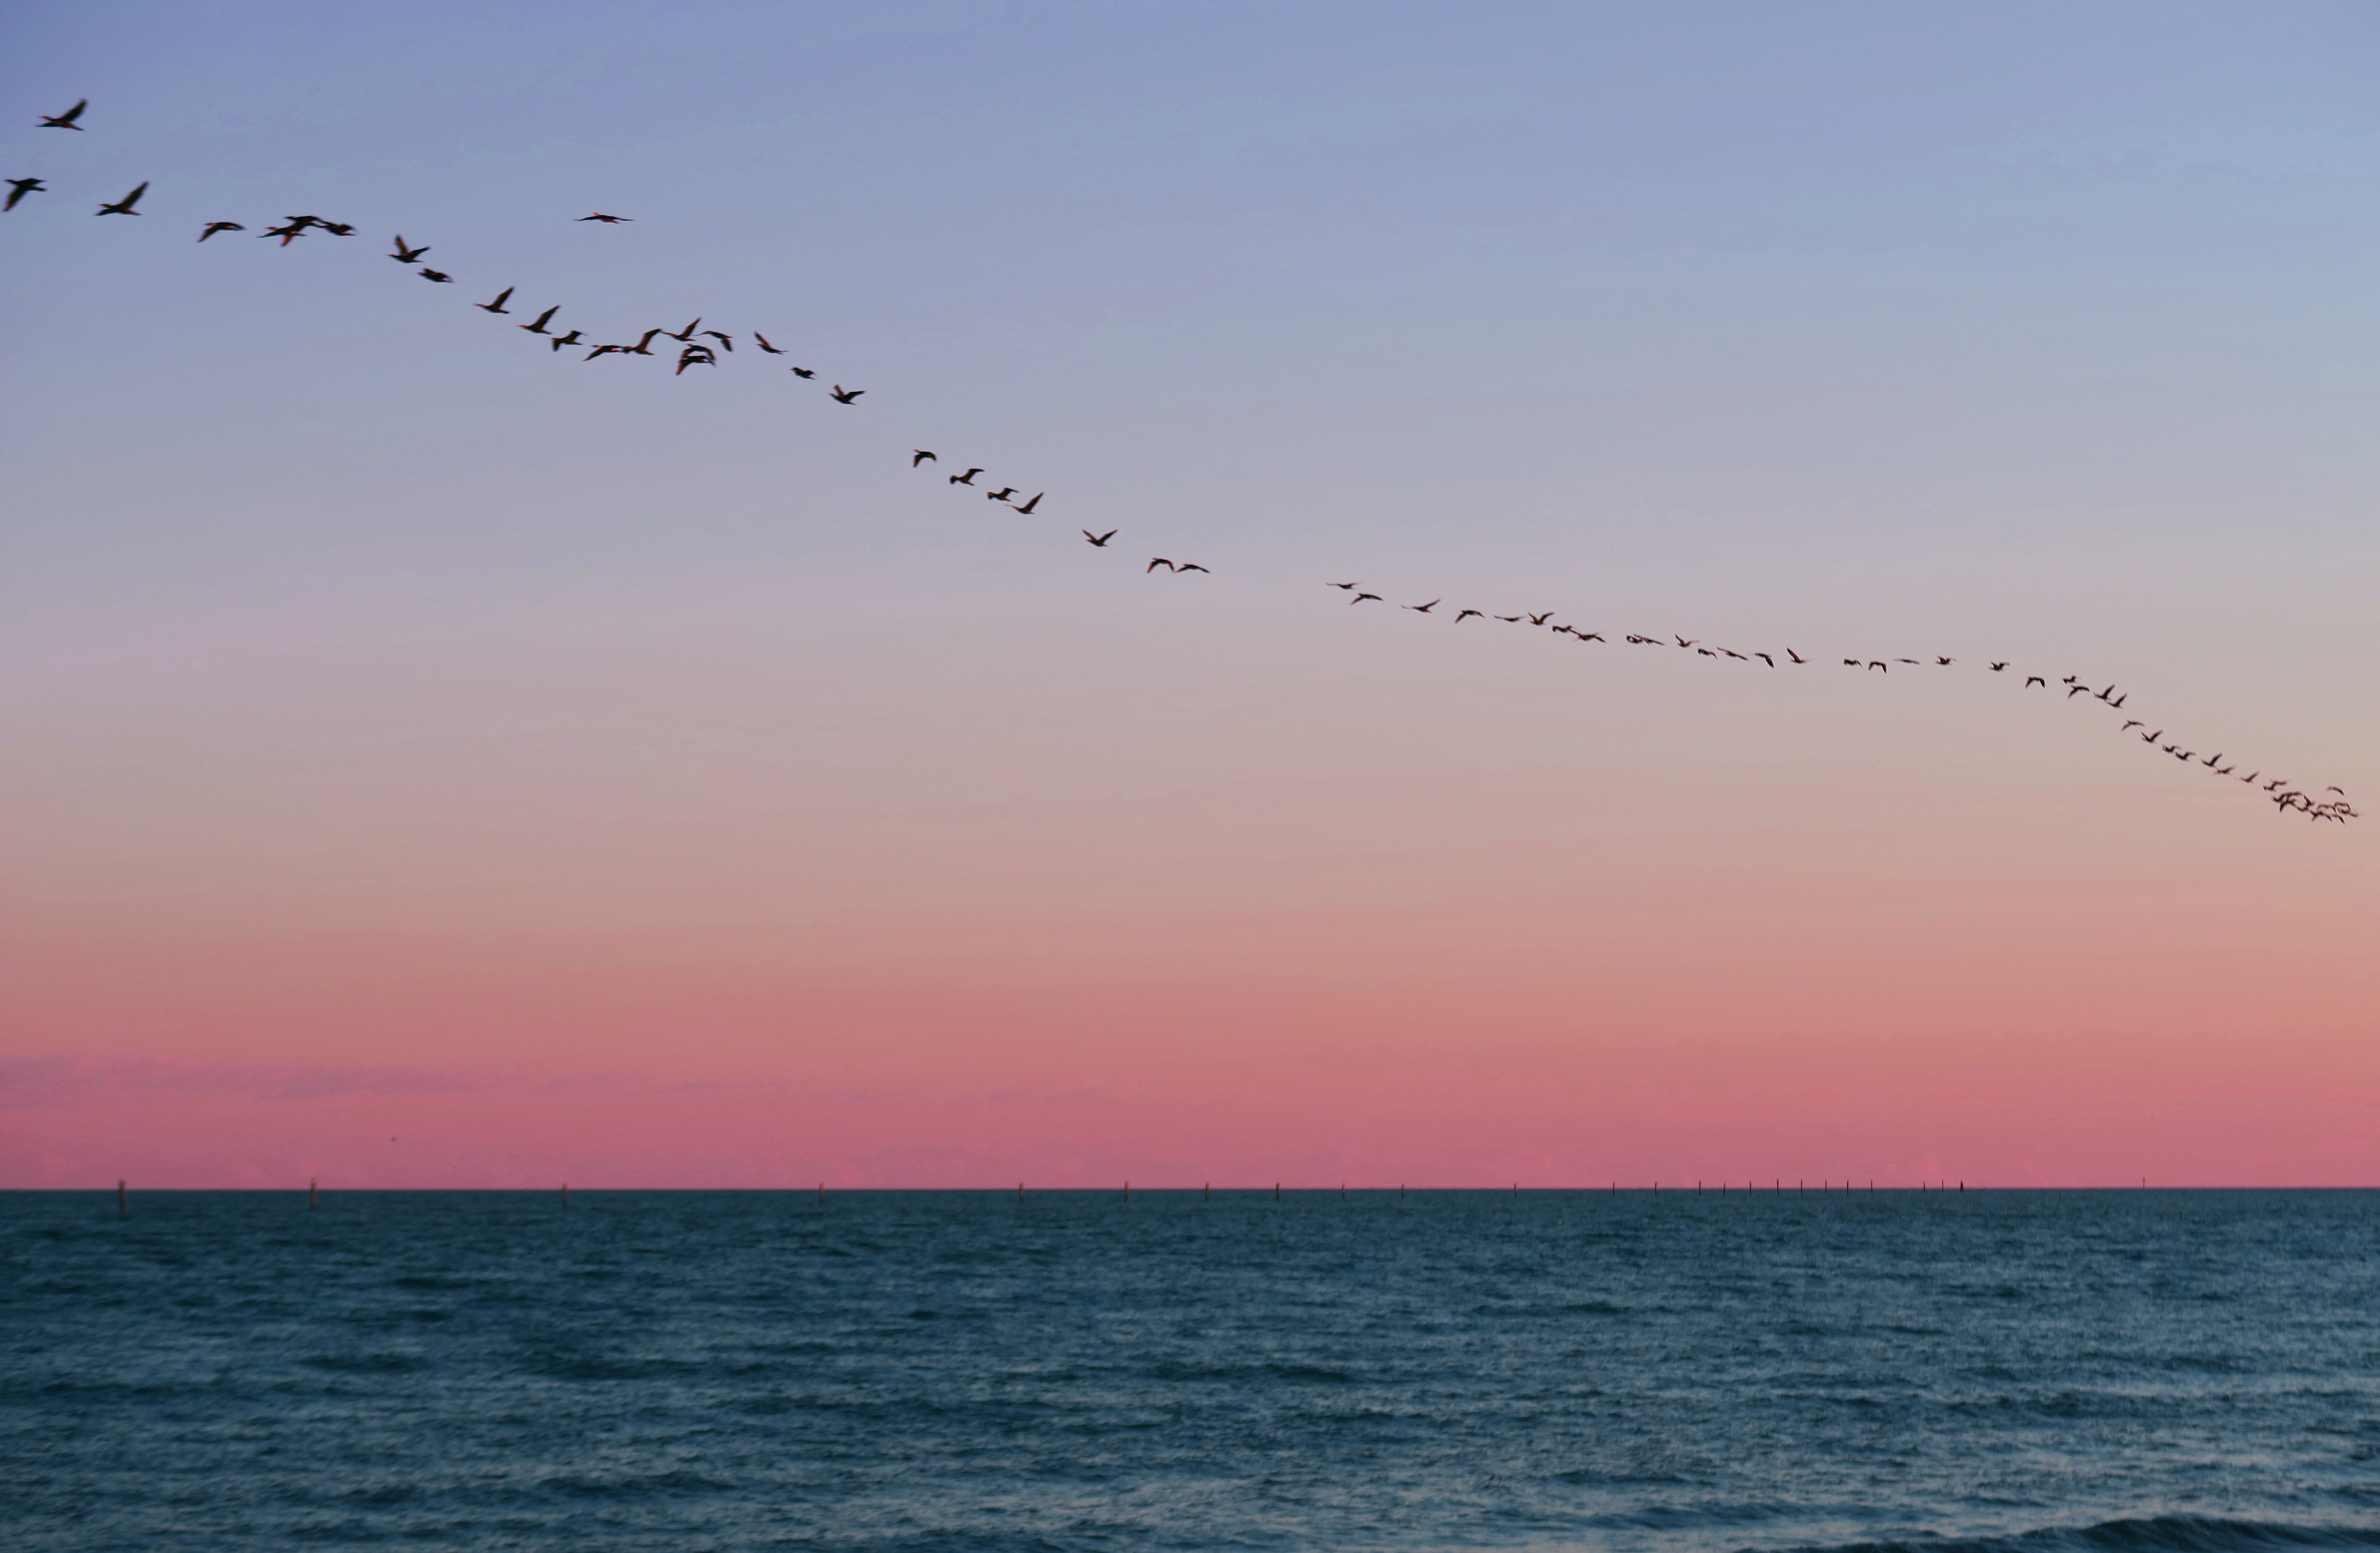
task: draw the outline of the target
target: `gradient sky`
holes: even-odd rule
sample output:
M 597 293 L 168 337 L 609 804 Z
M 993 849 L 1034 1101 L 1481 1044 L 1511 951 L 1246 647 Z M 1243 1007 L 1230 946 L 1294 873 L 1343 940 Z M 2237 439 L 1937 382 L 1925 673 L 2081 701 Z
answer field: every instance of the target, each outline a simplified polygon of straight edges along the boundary
M 2378 809 L 2380 14 L 2365 4 L 81 4 L 18 6 L 0 73 L 0 171 L 51 186 L 7 216 L 0 682 L 0 1185 L 659 1185 L 1560 1184 L 1734 1179 L 2207 1183 L 2380 1183 L 2380 825 L 2310 826 L 1972 664 L 1985 656 L 2114 682 L 2193 742 Z M 868 393 L 847 409 L 745 349 L 715 373 L 559 357 L 468 306 L 506 285 L 606 339 L 701 314 Z M 1779 647 L 1828 665 L 1782 673 L 1342 601 L 1346 577 L 1388 595 Z M 906 467 L 915 445 L 1050 494 L 1024 520 Z M 1959 656 L 1939 675 L 1850 673 L 1842 653 Z M 300 211 L 361 226 L 283 249 L 252 234 Z M 400 231 L 460 282 L 434 288 L 379 255 Z M 1212 576 L 1144 576 L 1151 553 L 1200 559 Z M 149 178 L 138 221 L 89 212 Z M 85 95 L 87 133 L 31 127 Z

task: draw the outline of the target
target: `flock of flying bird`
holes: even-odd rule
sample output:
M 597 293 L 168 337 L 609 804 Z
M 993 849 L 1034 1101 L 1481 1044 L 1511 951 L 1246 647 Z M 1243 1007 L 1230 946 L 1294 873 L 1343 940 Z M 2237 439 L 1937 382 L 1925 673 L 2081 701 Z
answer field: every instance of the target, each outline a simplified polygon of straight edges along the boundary
M 677 330 L 647 329 L 635 343 L 590 343 L 577 327 L 560 334 L 551 327 L 561 309 L 557 303 L 516 327 L 545 340 L 551 352 L 585 346 L 584 362 L 606 356 L 651 357 L 653 342 L 666 338 L 678 346 L 674 377 L 696 366 L 718 367 L 721 352 L 734 354 L 736 335 L 718 329 L 703 329 L 700 316 Z M 2325 788 L 2337 797 L 2322 800 L 2286 779 L 2266 779 L 2261 768 L 2240 776 L 2237 761 L 2219 751 L 2204 754 L 2158 728 L 2136 734 L 2146 746 L 2182 763 L 2248 785 L 2283 811 L 2341 823 L 2360 816 L 2338 787 Z M 1767 650 L 1743 651 L 1677 635 L 1624 632 L 1621 644 L 1657 647 L 1747 665 L 1756 661 L 1772 670 L 1815 662 L 1789 647 L 1780 656 Z M 1553 622 L 1556 612 L 1500 613 L 1465 607 L 1438 617 L 1443 598 L 1398 607 L 1458 625 L 1471 618 L 1529 625 L 1582 644 L 1609 642 L 1606 633 Z M 2063 692 L 2064 702 L 2081 697 L 2111 711 L 2123 711 L 2130 695 L 2112 684 L 2095 690 L 2079 675 L 2022 674 L 2022 687 Z M 259 233 L 285 249 L 311 231 L 342 237 L 354 236 L 355 224 L 299 214 Z M 1024 516 L 1034 515 L 1047 492 L 1018 502 L 1019 487 L 977 487 L 984 467 L 945 476 L 948 486 L 976 490 Z M 1845 657 L 1840 661 L 1863 673 L 1890 673 L 1895 666 L 1950 668 L 1958 659 L 1934 655 L 1927 659 Z M 433 284 L 453 284 L 455 276 L 421 262 L 430 247 L 410 245 L 399 235 L 389 256 Z M 5 178 L 9 190 L 0 210 L 12 211 L 30 195 L 47 191 L 42 178 Z M 1208 574 L 1208 567 L 1195 562 L 1153 555 L 1143 573 Z M 144 181 L 121 199 L 97 207 L 100 215 L 133 215 L 151 184 Z M 41 116 L 42 127 L 81 132 L 87 98 L 59 115 Z M 1348 596 L 1349 606 L 1388 600 L 1353 581 L 1326 584 Z M 508 316 L 516 287 L 507 285 L 491 300 L 471 304 L 491 315 Z M 197 241 L 247 229 L 234 220 L 206 222 Z M 832 383 L 829 396 L 843 406 L 854 406 L 866 391 Z M 747 336 L 758 352 L 778 357 L 787 354 L 755 329 Z M 1120 530 L 1080 531 L 1088 545 L 1105 550 Z M 615 225 L 634 219 L 596 211 L 576 220 Z M 909 458 L 912 470 L 941 460 L 933 450 L 916 448 Z M 2147 728 L 2147 720 L 2130 716 L 2120 722 L 2124 734 Z M 806 382 L 818 376 L 811 369 L 793 365 L 789 370 Z M 2007 673 L 2009 661 L 1987 661 L 1988 673 Z

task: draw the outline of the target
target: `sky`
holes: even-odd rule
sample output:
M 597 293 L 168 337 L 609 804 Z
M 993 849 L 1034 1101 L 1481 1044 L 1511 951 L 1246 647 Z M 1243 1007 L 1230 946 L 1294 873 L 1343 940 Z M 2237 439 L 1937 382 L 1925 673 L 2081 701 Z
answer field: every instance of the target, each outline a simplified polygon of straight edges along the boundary
M 2136 714 L 2201 751 L 2378 808 L 2380 491 L 2380 16 L 2361 4 L 80 4 L 18 6 L 0 69 L 0 172 L 48 184 L 0 220 L 8 349 L 0 367 L 0 1187 L 201 1187 L 1571 1185 L 1735 1181 L 2242 1185 L 2380 1183 L 2380 828 L 2310 823 L 2119 732 Z M 715 369 L 553 352 L 510 326 L 549 305 L 600 342 L 700 316 L 738 341 Z M 1811 658 L 1781 669 L 1626 644 L 1630 631 Z M 1045 501 L 1028 518 L 946 481 L 975 465 Z M 256 235 L 298 212 L 358 226 L 285 246 Z M 2016 677 L 2123 686 L 2122 715 Z M 383 256 L 397 233 L 455 279 L 434 286 Z M 1607 636 L 1597 644 L 1491 618 L 1527 610 Z M 148 179 L 135 219 L 91 213 Z M 79 132 L 36 125 L 88 96 Z

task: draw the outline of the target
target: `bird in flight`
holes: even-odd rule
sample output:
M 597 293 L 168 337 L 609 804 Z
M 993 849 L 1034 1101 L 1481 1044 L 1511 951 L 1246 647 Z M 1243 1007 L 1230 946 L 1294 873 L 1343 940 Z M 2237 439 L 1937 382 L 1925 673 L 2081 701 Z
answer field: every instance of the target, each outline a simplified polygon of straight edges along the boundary
M 285 249 L 313 224 L 310 218 L 293 218 L 284 225 L 269 227 L 260 235 L 261 238 L 279 237 Z
M 1417 606 L 1401 606 L 1402 608 L 1417 613 L 1429 613 L 1442 600 L 1435 599 L 1427 603 Z
M 549 333 L 545 327 L 558 310 L 558 304 L 546 309 L 537 317 L 534 322 L 516 326 L 532 334 L 544 334 Z
M 550 342 L 550 348 L 555 352 L 565 346 L 584 343 L 579 330 L 574 329 L 565 334 L 553 337 Z
M 336 236 L 348 237 L 353 235 L 355 228 L 353 224 L 333 223 L 317 220 L 314 224 L 323 230 Z
M 41 127 L 55 127 L 79 130 L 83 127 L 76 122 L 88 105 L 88 99 L 82 99 L 60 115 L 41 115 Z
M 1800 657 L 1798 653 L 1789 648 L 1788 656 L 1792 662 L 1799 664 L 1808 661 Z
M 681 331 L 668 336 L 683 344 L 690 342 L 702 320 L 698 317 Z
M 1953 658 L 1937 656 L 1935 662 L 1940 666 L 1950 666 L 1954 661 Z
M 575 219 L 580 222 L 598 222 L 605 224 L 616 224 L 631 221 L 635 218 L 626 218 L 598 212 L 584 217 Z
M 1004 503 L 1016 494 L 1016 488 L 1011 486 L 996 491 L 984 492 L 989 500 Z
M 796 366 L 789 369 L 795 375 L 805 380 L 814 379 L 816 375 L 814 370 Z
M 731 336 L 722 332 L 714 330 L 702 331 L 705 335 L 719 340 L 722 347 L 732 353 L 733 347 Z
M 428 245 L 408 248 L 401 235 L 397 235 L 394 239 L 395 252 L 388 257 L 409 265 L 415 263 L 431 249 Z
M 687 346 L 683 349 L 674 375 L 681 375 L 688 366 L 698 364 L 707 365 L 717 365 L 716 356 L 707 347 L 697 346 Z
M 424 278 L 436 283 L 446 284 L 452 282 L 453 277 L 448 273 L 423 266 L 418 273 Z
M 2119 731 L 2128 731 L 2131 728 L 2145 725 L 2141 720 L 2127 720 Z
M 753 337 L 759 348 L 766 354 L 785 354 L 781 350 L 766 340 L 765 336 L 756 330 Z
M 867 391 L 861 390 L 847 390 L 838 383 L 832 386 L 831 397 L 840 404 L 851 405 Z
M 101 205 L 95 214 L 115 213 L 135 215 L 140 213 L 134 207 L 151 185 L 146 180 L 119 200 L 113 203 Z
M 1111 529 L 1103 534 L 1094 535 L 1087 529 L 1082 531 L 1088 543 L 1095 547 L 1104 548 L 1119 530 Z
M 1347 583 L 1326 583 L 1326 586 L 1352 592 L 1359 586 L 1354 582 Z
M 625 353 L 629 348 L 625 346 L 614 344 L 607 344 L 595 346 L 583 359 L 589 361 L 604 354 L 616 353 Z
M 504 305 L 513 294 L 515 287 L 507 286 L 491 302 L 472 305 L 481 309 L 495 314 L 506 314 L 509 310 Z
M 1989 665 L 1991 672 L 2003 672 L 2008 666 L 2007 661 L 1995 661 Z
M 630 354 L 651 355 L 650 343 L 657 336 L 663 333 L 661 329 L 649 329 L 640 338 L 637 346 L 630 347 Z
M 1776 665 L 1774 658 L 1769 654 L 1764 651 L 1758 651 L 1754 655 L 1763 660 L 1772 670 Z
M 979 467 L 969 468 L 962 474 L 948 477 L 948 483 L 954 485 L 972 485 L 976 476 L 985 471 Z
M 1553 612 L 1549 611 L 1540 614 L 1532 614 L 1527 617 L 1530 624 L 1536 626 L 1544 626 Z
M 1145 570 L 1145 575 L 1153 571 L 1161 565 L 1171 571 L 1174 570 L 1174 563 L 1168 559 L 1160 557 L 1155 557 L 1150 560 Z
M 1356 604 L 1368 600 L 1378 601 L 1381 601 L 1381 596 L 1366 592 L 1358 592 L 1350 601 L 1351 605 Z
M 226 221 L 216 221 L 207 224 L 197 240 L 201 243 L 219 232 L 246 230 L 240 223 Z
M 2025 682 L 2026 686 L 2039 686 L 2046 687 L 2047 682 L 2043 676 L 2028 676 Z
M 1196 572 L 1210 575 L 1208 568 L 1195 563 L 1177 563 L 1174 569 L 1180 572 Z
M 1465 609 L 1458 613 L 1454 619 L 1456 624 L 1466 618 L 1475 616 L 1486 618 L 1484 613 L 1475 609 Z
M 1021 515 L 1031 515 L 1046 492 L 1038 492 L 1035 496 L 1024 504 L 1009 504 Z
M 38 177 L 6 179 L 10 191 L 4 205 L 0 205 L 0 210 L 12 210 L 29 193 L 47 191 L 43 181 Z
M 913 450 L 912 469 L 920 466 L 924 461 L 938 461 L 937 454 L 928 450 Z

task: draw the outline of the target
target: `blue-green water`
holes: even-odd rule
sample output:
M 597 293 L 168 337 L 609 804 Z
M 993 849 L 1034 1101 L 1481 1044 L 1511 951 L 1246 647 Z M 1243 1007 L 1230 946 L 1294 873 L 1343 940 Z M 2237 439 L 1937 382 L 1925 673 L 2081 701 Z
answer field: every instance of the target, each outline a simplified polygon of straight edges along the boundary
M 134 1194 L 127 1219 L 103 1194 L 1 1195 L 0 1541 L 30 1549 L 290 1548 L 364 1542 L 429 1548 L 1775 1548 L 1962 1538 L 2117 1551 L 2380 1544 L 2380 1195 L 2356 1193 L 1353 1194 L 1098 1193 L 597 1194 L 330 1194 L 310 1214 L 303 1194 Z

